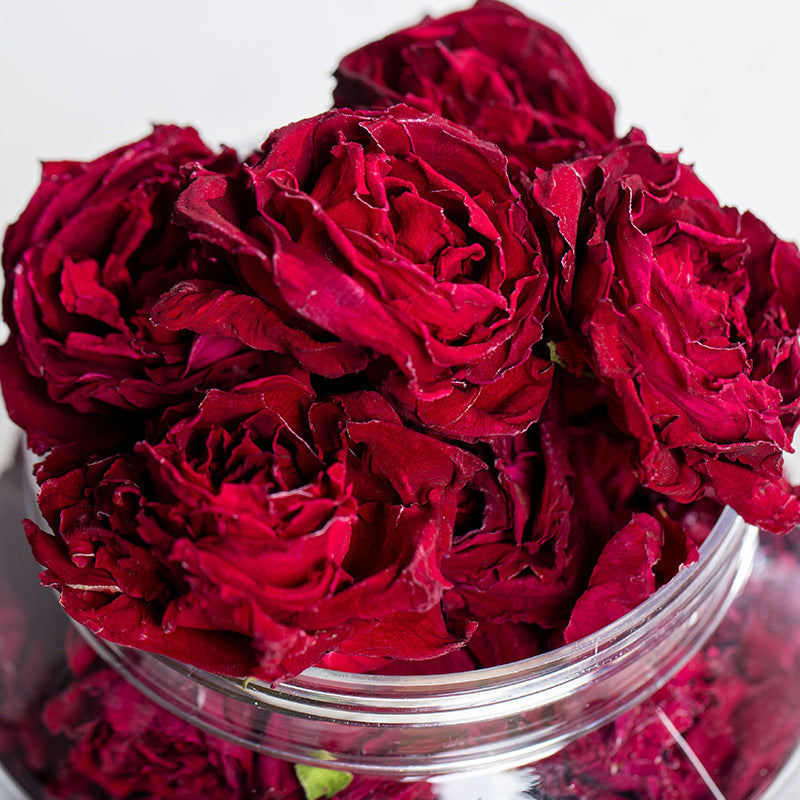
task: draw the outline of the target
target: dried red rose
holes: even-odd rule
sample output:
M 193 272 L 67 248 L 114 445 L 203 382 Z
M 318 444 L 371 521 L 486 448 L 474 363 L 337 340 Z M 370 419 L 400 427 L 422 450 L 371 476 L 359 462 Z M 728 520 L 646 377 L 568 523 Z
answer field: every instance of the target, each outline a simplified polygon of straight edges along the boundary
M 800 418 L 800 301 L 800 251 L 778 238 L 751 214 L 720 207 L 713 195 L 676 156 L 658 154 L 637 133 L 605 155 L 584 158 L 536 175 L 530 205 L 553 263 L 559 264 L 549 299 L 548 331 L 556 359 L 576 374 L 588 369 L 603 384 L 615 422 L 638 441 L 637 470 L 642 484 L 686 504 L 712 492 L 720 502 L 733 506 L 748 521 L 773 531 L 785 531 L 800 521 L 800 502 L 782 478 L 782 451 L 790 450 L 791 436 Z
M 306 800 L 289 765 L 263 757 L 246 748 L 212 736 L 168 712 L 144 697 L 119 674 L 107 666 L 72 630 L 66 636 L 66 656 L 69 669 L 68 684 L 51 693 L 39 715 L 42 726 L 40 735 L 49 753 L 48 762 L 37 770 L 50 798 L 88 798 L 126 800 L 191 800 L 201 795 L 209 800 L 232 800 L 266 796 L 280 800 Z
M 50 777 L 47 787 L 51 797 L 122 798 L 145 798 L 149 800 L 194 800 L 199 797 L 237 800 L 261 795 L 264 790 L 259 772 L 259 758 L 254 752 L 209 735 L 147 701 L 117 673 L 100 662 L 72 681 L 70 685 L 49 701 L 42 714 L 42 719 L 50 734 L 70 744 L 62 762 Z M 303 800 L 302 792 L 278 796 Z
M 537 167 L 548 167 L 587 149 L 594 149 L 614 139 L 614 103 L 607 93 L 594 82 L 574 52 L 557 33 L 497 0 L 478 0 L 474 7 L 436 19 L 427 18 L 415 26 L 394 33 L 345 56 L 336 70 L 335 106 L 357 108 L 404 103 L 458 122 L 498 145 L 509 156 L 514 170 L 532 174 Z
M 177 202 L 177 215 L 189 233 L 224 254 L 241 283 L 185 281 L 160 300 L 153 311 L 158 323 L 172 330 L 223 331 L 255 348 L 292 354 L 307 370 L 330 378 L 369 369 L 369 378 L 411 418 L 438 432 L 466 441 L 519 432 L 536 419 L 547 395 L 553 365 L 533 352 L 541 336 L 542 298 L 548 278 L 520 197 L 509 182 L 505 158 L 494 146 L 441 119 L 400 106 L 383 112 L 333 111 L 283 128 L 267 139 L 262 159 L 248 168 L 249 182 L 208 173 L 197 174 Z
M 99 442 L 118 439 L 122 430 L 134 426 L 139 415 L 170 404 L 203 381 L 242 380 L 241 364 L 258 362 L 253 353 L 242 353 L 240 342 L 212 334 L 194 338 L 157 328 L 149 318 L 151 306 L 161 292 L 183 279 L 217 274 L 217 266 L 200 257 L 184 232 L 171 222 L 172 207 L 183 182 L 182 171 L 189 163 L 232 173 L 238 169 L 235 152 L 213 153 L 191 128 L 158 125 L 149 136 L 87 163 L 63 162 L 44 164 L 42 182 L 20 219 L 7 230 L 2 258 L 6 281 L 4 315 L 12 336 L 0 350 L 0 376 L 9 413 L 27 432 L 29 445 L 39 454 L 59 443 L 87 439 L 89 451 L 100 449 Z
M 699 519 L 686 519 L 686 510 L 677 508 L 665 497 L 640 486 L 631 464 L 636 442 L 613 426 L 596 382 L 589 377 L 575 378 L 560 369 L 540 421 L 522 435 L 496 442 L 495 472 L 486 470 L 475 476 L 462 493 L 462 517 L 470 492 L 480 513 L 470 524 L 457 529 L 453 545 L 443 560 L 443 573 L 453 585 L 444 595 L 445 609 L 452 614 L 463 614 L 480 622 L 476 637 L 467 646 L 482 667 L 505 662 L 512 652 L 519 658 L 559 646 L 603 627 L 636 606 L 698 556 L 694 536 L 700 542 L 706 531 Z M 502 647 L 487 648 L 479 636 L 486 625 Z M 712 520 L 720 512 L 718 507 L 711 509 Z
M 46 567 L 42 580 L 60 591 L 62 604 L 71 616 L 109 640 L 160 653 L 225 674 L 255 675 L 274 680 L 303 671 L 332 649 L 355 654 L 419 658 L 434 657 L 459 645 L 473 626 L 455 621 L 448 630 L 438 603 L 447 584 L 439 569 L 442 556 L 449 546 L 461 486 L 484 464 L 467 452 L 405 427 L 383 398 L 369 391 L 319 399 L 307 384 L 287 375 L 247 383 L 229 392 L 210 390 L 198 407 L 172 408 L 152 435 L 129 452 L 97 461 L 44 481 L 38 503 L 56 536 L 26 523 L 35 558 Z

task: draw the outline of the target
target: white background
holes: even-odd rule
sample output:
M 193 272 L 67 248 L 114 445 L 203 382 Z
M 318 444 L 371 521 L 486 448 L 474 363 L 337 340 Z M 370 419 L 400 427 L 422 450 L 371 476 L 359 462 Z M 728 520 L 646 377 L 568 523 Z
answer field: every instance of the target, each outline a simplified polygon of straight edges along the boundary
M 152 121 L 195 124 L 208 143 L 257 143 L 274 127 L 330 107 L 331 73 L 343 53 L 418 19 L 426 10 L 438 15 L 464 6 L 449 0 L 351 0 L 272 2 L 184 0 L 137 0 L 136 4 L 93 0 L 0 2 L 0 226 L 16 218 L 38 182 L 38 159 L 87 159 L 146 134 Z M 617 102 L 620 134 L 633 124 L 645 128 L 653 145 L 662 150 L 680 149 L 723 202 L 754 210 L 786 239 L 800 238 L 800 47 L 797 42 L 800 7 L 786 2 L 675 0 L 668 5 L 629 0 L 567 0 L 543 2 L 520 0 L 518 5 L 529 14 L 553 25 L 571 42 L 598 81 L 611 91 Z M 13 437 L 0 409 L 0 456 Z

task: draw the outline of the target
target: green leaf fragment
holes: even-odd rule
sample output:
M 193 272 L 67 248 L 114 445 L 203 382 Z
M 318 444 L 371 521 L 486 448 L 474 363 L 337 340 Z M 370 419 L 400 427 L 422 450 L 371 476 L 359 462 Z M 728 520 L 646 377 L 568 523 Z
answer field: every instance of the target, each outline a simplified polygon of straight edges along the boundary
M 562 368 L 566 368 L 566 364 L 561 357 L 557 354 L 557 344 L 554 342 L 548 340 L 547 345 L 549 353 L 549 358 L 553 363 Z
M 320 767 L 301 764 L 294 765 L 296 775 L 308 800 L 317 800 L 324 797 L 330 800 L 339 792 L 345 789 L 353 781 L 353 774 L 346 772 Z

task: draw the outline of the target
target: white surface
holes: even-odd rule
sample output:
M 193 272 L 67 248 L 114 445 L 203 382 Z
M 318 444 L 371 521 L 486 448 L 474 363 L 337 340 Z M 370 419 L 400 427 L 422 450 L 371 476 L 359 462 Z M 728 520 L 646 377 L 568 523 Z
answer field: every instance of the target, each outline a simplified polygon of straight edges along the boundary
M 359 45 L 419 19 L 425 11 L 438 14 L 469 5 L 448 0 L 355 0 L 282 2 L 230 0 L 225 5 L 204 0 L 138 0 L 137 4 L 87 0 L 56 4 L 42 0 L 14 3 L 3 1 L 0 12 L 0 227 L 16 217 L 39 182 L 38 159 L 87 159 L 146 134 L 152 121 L 195 124 L 209 143 L 259 141 L 274 127 L 328 108 L 333 81 L 330 76 L 341 55 Z M 738 0 L 676 0 L 668 6 L 629 0 L 550 2 L 519 0 L 520 8 L 557 28 L 572 43 L 596 77 L 617 98 L 620 133 L 633 124 L 644 128 L 657 149 L 683 151 L 723 202 L 753 209 L 786 239 L 800 238 L 800 149 L 797 145 L 800 113 L 794 82 L 800 74 L 800 49 L 796 44 L 800 7 L 787 2 L 755 3 Z M 0 408 L 0 464 L 14 437 Z
M 6 770 L 4 766 L 0 763 L 0 800 L 30 800 L 29 796 L 25 793 L 17 783 Z

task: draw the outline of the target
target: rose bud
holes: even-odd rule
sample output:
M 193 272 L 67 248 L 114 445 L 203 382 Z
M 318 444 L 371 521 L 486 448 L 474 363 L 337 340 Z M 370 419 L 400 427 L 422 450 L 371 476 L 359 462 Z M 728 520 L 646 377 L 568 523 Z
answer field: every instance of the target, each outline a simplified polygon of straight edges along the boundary
M 43 481 L 39 505 L 55 536 L 26 523 L 35 558 L 46 567 L 42 581 L 57 588 L 65 611 L 105 639 L 169 656 L 219 673 L 277 680 L 313 665 L 328 651 L 414 659 L 434 657 L 461 645 L 473 626 L 457 623 L 448 630 L 439 603 L 447 585 L 439 566 L 452 538 L 459 491 L 484 462 L 460 449 L 405 427 L 383 398 L 371 391 L 319 399 L 307 384 L 289 376 L 274 376 L 242 385 L 231 391 L 210 390 L 198 407 L 173 407 L 133 451 L 106 458 Z
M 531 194 L 531 210 L 552 262 L 560 264 L 549 298 L 549 332 L 554 359 L 572 372 L 593 374 L 607 392 L 614 422 L 637 441 L 636 468 L 643 484 L 680 502 L 693 502 L 709 494 L 738 511 L 747 521 L 773 531 L 785 531 L 800 522 L 800 503 L 782 476 L 782 451 L 788 451 L 800 414 L 800 253 L 796 247 L 780 240 L 752 214 L 721 207 L 713 195 L 676 156 L 656 153 L 638 132 L 606 154 L 578 160 L 537 175 Z
M 369 381 L 392 399 L 409 420 L 465 442 L 522 431 L 536 418 L 547 396 L 553 364 L 538 355 L 547 275 L 521 199 L 509 181 L 506 160 L 497 148 L 452 123 L 401 106 L 382 112 L 332 111 L 278 130 L 265 142 L 263 158 L 247 168 L 248 182 L 208 172 L 197 174 L 178 200 L 176 215 L 193 237 L 204 241 L 237 272 L 238 283 L 187 280 L 160 299 L 153 312 L 158 323 L 172 330 L 222 331 L 255 348 L 293 355 L 308 371 L 333 379 L 368 368 Z
M 0 351 L 0 378 L 10 416 L 28 432 L 29 446 L 40 453 L 64 441 L 86 440 L 90 453 L 119 438 L 126 429 L 138 427 L 138 416 L 172 404 L 202 382 L 225 383 L 224 375 L 232 372 L 237 383 L 255 355 L 242 352 L 241 343 L 212 334 L 197 338 L 160 329 L 150 321 L 150 308 L 161 292 L 185 278 L 218 275 L 218 266 L 201 257 L 184 232 L 171 222 L 172 207 L 183 182 L 182 169 L 191 163 L 229 172 L 239 169 L 233 151 L 216 154 L 206 147 L 193 129 L 157 125 L 150 136 L 87 163 L 73 162 L 45 163 L 42 182 L 20 219 L 8 229 L 4 244 L 3 263 L 6 280 L 4 315 L 12 334 Z
M 335 106 L 352 108 L 386 106 L 401 102 L 428 112 L 432 112 L 473 129 L 479 135 L 497 144 L 509 157 L 513 170 L 533 174 L 537 167 L 547 168 L 580 152 L 594 149 L 614 139 L 615 106 L 609 95 L 594 82 L 574 52 L 558 34 L 511 7 L 494 0 L 480 0 L 471 8 L 436 19 L 426 18 L 417 25 L 392 34 L 344 57 L 336 71 Z

